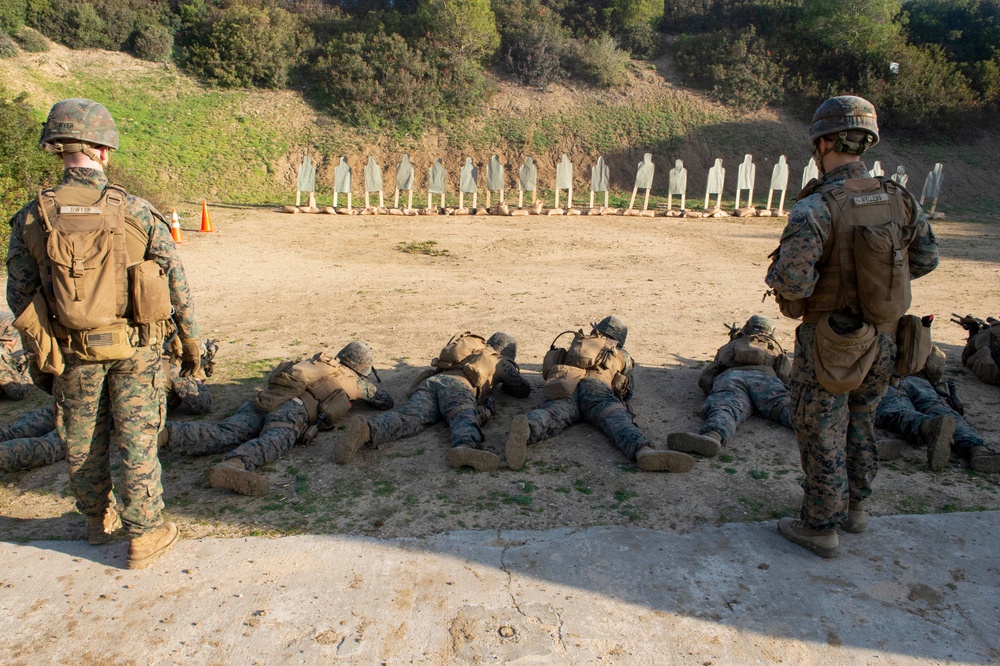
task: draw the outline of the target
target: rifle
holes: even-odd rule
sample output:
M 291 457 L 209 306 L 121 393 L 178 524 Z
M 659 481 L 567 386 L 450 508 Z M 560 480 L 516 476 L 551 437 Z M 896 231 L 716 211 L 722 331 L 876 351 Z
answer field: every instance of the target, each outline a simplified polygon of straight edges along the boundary
M 741 331 L 741 327 L 735 322 L 731 325 L 727 323 L 723 322 L 723 326 L 729 331 L 729 336 L 730 340 L 734 339 L 738 336 Z
M 23 374 L 28 371 L 31 361 L 27 353 L 23 348 L 14 352 L 10 355 L 10 359 L 13 366 L 19 374 Z
M 965 315 L 964 317 L 953 312 L 951 321 L 961 326 L 972 335 L 974 335 L 984 328 L 989 328 L 987 322 L 970 314 Z M 993 319 L 991 316 L 989 319 Z

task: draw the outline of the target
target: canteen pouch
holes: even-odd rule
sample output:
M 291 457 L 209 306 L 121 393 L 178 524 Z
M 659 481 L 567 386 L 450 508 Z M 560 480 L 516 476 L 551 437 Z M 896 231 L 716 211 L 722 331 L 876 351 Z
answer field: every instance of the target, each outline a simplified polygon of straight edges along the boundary
M 351 402 L 346 393 L 341 389 L 336 389 L 331 393 L 319 404 L 318 409 L 319 411 L 317 424 L 320 430 L 328 430 L 334 427 L 335 423 L 348 413 L 351 407 Z
M 822 387 L 831 393 L 840 394 L 847 393 L 856 389 L 860 386 L 874 363 L 878 351 L 876 328 L 864 321 L 858 330 L 846 335 L 842 335 L 833 330 L 829 322 L 830 314 L 820 318 L 816 328 L 814 351 L 817 380 Z
M 32 300 L 24 311 L 12 324 L 21 334 L 22 343 L 25 349 L 33 355 L 33 365 L 41 372 L 59 376 L 65 368 L 64 358 L 57 339 L 53 335 L 52 325 L 45 300 L 40 291 L 36 293 Z
M 129 359 L 134 355 L 138 344 L 138 333 L 137 329 L 130 327 L 126 322 L 122 321 L 111 325 L 98 327 L 88 330 L 69 330 L 69 346 L 72 352 L 81 360 L 103 362 Z
M 931 351 L 932 344 L 930 327 L 922 325 L 921 319 L 914 315 L 905 315 L 900 318 L 896 333 L 896 340 L 898 352 L 895 367 L 895 372 L 901 376 L 913 375 L 923 371 Z
M 551 368 L 546 377 L 546 382 L 543 387 L 543 394 L 547 400 L 556 400 L 572 396 L 578 384 L 587 374 L 584 369 L 568 365 L 556 365 Z
M 172 313 L 172 309 L 168 279 L 160 265 L 151 259 L 127 267 L 132 298 L 133 312 L 133 320 L 138 324 L 149 324 L 169 319 Z
M 564 364 L 566 353 L 565 348 L 559 347 L 552 347 L 544 356 L 542 367 L 542 375 L 547 378 L 550 371 L 553 367 Z

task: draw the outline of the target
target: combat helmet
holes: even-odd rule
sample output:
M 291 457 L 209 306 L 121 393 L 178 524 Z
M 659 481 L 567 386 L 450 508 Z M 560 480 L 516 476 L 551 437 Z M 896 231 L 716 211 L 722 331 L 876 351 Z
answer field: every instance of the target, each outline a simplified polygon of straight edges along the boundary
M 70 98 L 58 102 L 51 108 L 46 121 L 43 126 L 39 143 L 40 148 L 56 154 L 67 152 L 82 152 L 84 143 L 115 149 L 119 148 L 119 138 L 115 123 L 109 111 L 99 103 L 84 98 Z
M 517 345 L 517 341 L 513 336 L 507 333 L 498 331 L 491 335 L 486 344 L 494 349 L 504 357 L 512 361 L 516 361 Z
M 746 322 L 740 331 L 742 335 L 760 335 L 773 336 L 776 327 L 774 321 L 767 317 L 762 315 L 752 315 Z
M 596 324 L 592 324 L 593 332 L 598 333 L 607 338 L 613 339 L 617 342 L 619 347 L 623 347 L 627 338 L 628 328 L 620 319 L 614 316 L 607 316 Z
M 342 364 L 356 372 L 359 376 L 366 377 L 372 373 L 374 358 L 372 350 L 365 342 L 353 341 L 340 350 L 336 357 Z
M 836 96 L 828 99 L 821 104 L 814 114 L 809 130 L 809 139 L 814 145 L 818 138 L 833 134 L 838 134 L 833 151 L 859 155 L 879 142 L 879 132 L 875 107 L 868 101 L 858 96 Z M 863 141 L 852 141 L 847 139 L 847 132 L 854 129 L 862 130 L 867 134 Z

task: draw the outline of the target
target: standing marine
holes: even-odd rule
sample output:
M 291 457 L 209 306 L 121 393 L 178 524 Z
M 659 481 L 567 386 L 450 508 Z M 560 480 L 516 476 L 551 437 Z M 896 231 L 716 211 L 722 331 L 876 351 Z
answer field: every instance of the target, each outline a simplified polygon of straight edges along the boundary
M 670 449 L 710 457 L 718 455 L 722 445 L 729 443 L 739 425 L 756 412 L 791 429 L 789 391 L 788 384 L 792 368 L 790 359 L 774 336 L 775 325 L 772 320 L 761 315 L 752 315 L 740 329 L 734 325 L 730 330 L 730 341 L 718 350 L 714 360 L 701 373 L 698 383 L 706 396 L 701 412 L 706 421 L 698 432 L 677 432 L 669 434 L 667 441 Z
M 515 471 L 524 465 L 528 445 L 553 437 L 571 425 L 584 421 L 601 430 L 609 440 L 643 471 L 687 472 L 695 465 L 695 459 L 681 452 L 657 450 L 634 422 L 630 402 L 634 389 L 633 360 L 624 347 L 628 332 L 627 326 L 617 317 L 610 315 L 592 326 L 591 333 L 566 331 L 555 338 L 543 362 L 544 391 L 546 400 L 540 407 L 512 419 L 507 436 L 505 453 L 508 467 Z M 556 346 L 557 339 L 566 333 L 573 333 L 573 339 L 568 348 Z
M 347 464 L 357 451 L 367 444 L 376 449 L 381 444 L 418 434 L 425 428 L 443 418 L 448 423 L 451 434 L 451 447 L 447 454 L 448 463 L 456 469 L 466 466 L 482 471 L 495 471 L 499 466 L 499 456 L 483 448 L 485 438 L 481 428 L 494 412 L 492 391 L 499 386 L 503 392 L 516 398 L 526 398 L 530 393 L 530 386 L 520 373 L 516 360 L 517 343 L 514 337 L 506 333 L 496 331 L 488 340 L 469 332 L 454 335 L 431 363 L 431 367 L 420 374 L 411 387 L 408 401 L 396 410 L 367 419 L 359 415 L 350 419 L 336 444 L 335 459 L 340 464 Z
M 910 193 L 890 179 L 872 177 L 860 156 L 879 139 L 876 111 L 870 102 L 854 95 L 828 98 L 816 111 L 808 132 L 821 175 L 802 190 L 787 222 L 765 278 L 785 316 L 803 319 L 796 331 L 795 359 L 791 379 L 791 412 L 804 474 L 802 503 L 799 518 L 780 519 L 778 529 L 785 538 L 825 558 L 839 555 L 838 527 L 847 532 L 861 532 L 866 526 L 865 500 L 870 496 L 879 463 L 873 428 L 873 413 L 893 374 L 898 321 L 910 306 L 910 281 L 931 272 L 938 264 L 938 243 L 922 209 Z
M 131 539 L 126 566 L 141 569 L 177 541 L 177 525 L 162 518 L 161 468 L 157 456 L 157 434 L 164 424 L 166 409 L 166 383 L 159 357 L 167 321 L 173 314 L 182 348 L 182 376 L 189 376 L 198 371 L 201 352 L 193 304 L 184 270 L 163 216 L 148 202 L 109 182 L 104 172 L 112 152 L 119 147 L 119 136 L 112 116 L 105 107 L 88 99 L 65 99 L 52 106 L 40 136 L 40 147 L 62 159 L 65 168 L 61 184 L 46 190 L 12 217 L 8 260 L 7 301 L 42 384 L 49 385 L 55 398 L 55 426 L 67 449 L 70 489 L 87 521 L 88 542 L 105 543 L 121 521 Z M 110 465 L 111 421 L 123 462 L 120 511 L 114 496 Z

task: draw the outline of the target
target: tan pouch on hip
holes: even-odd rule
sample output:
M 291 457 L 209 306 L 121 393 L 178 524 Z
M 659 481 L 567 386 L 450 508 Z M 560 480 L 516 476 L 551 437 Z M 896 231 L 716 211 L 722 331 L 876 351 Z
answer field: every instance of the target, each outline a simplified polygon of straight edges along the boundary
M 846 335 L 839 334 L 832 329 L 829 323 L 829 314 L 819 320 L 816 331 L 814 349 L 817 380 L 822 387 L 831 393 L 840 394 L 847 393 L 856 389 L 861 385 L 872 366 L 876 357 L 878 349 L 876 344 L 877 336 L 876 328 L 867 322 L 858 330 Z

